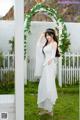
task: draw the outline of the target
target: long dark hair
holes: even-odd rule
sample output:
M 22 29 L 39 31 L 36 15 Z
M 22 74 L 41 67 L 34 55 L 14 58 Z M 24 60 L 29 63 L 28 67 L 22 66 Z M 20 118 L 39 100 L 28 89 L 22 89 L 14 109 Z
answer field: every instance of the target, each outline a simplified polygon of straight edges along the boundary
M 60 57 L 60 54 L 58 48 L 58 42 L 57 37 L 55 33 L 55 30 L 50 28 L 46 30 L 45 34 L 46 42 L 44 46 L 43 47 L 42 51 L 45 56 L 44 50 L 43 50 L 46 45 L 47 47 L 48 41 L 46 37 L 47 37 L 47 34 L 52 37 L 53 37 L 54 41 L 57 43 L 57 47 L 55 57 Z

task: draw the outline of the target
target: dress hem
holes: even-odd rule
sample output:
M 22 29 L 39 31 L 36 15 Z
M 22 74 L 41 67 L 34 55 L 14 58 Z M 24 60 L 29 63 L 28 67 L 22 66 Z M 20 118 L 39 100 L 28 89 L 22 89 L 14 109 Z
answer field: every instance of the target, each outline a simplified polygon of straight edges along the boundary
M 58 98 L 57 96 L 56 99 L 52 102 L 51 100 L 52 104 L 56 104 L 55 103 Z M 47 98 L 44 99 L 39 102 L 36 103 L 39 104 L 46 100 Z M 49 99 L 50 98 L 48 98 L 48 99 Z

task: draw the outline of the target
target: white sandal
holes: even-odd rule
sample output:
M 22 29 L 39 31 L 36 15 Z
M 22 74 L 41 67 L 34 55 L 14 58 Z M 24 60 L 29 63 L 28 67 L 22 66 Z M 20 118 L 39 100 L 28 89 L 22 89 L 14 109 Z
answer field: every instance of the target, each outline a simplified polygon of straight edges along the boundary
M 42 115 L 47 114 L 51 116 L 53 116 L 53 112 L 43 111 L 42 111 L 38 113 L 40 114 L 38 115 Z
M 46 114 L 46 111 L 43 111 L 39 112 L 39 115 L 43 115 Z
M 51 116 L 53 116 L 53 112 L 49 112 L 47 113 Z

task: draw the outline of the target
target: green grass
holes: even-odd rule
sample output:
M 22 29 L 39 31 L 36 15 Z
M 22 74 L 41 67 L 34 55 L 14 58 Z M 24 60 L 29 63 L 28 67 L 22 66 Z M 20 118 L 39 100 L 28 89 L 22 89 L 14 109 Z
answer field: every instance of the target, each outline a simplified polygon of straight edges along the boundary
M 54 107 L 53 112 L 54 113 L 53 117 L 51 117 L 47 115 L 39 116 L 38 114 L 39 110 L 38 112 L 37 101 L 37 94 L 38 86 L 38 82 L 28 82 L 27 86 L 25 86 L 25 103 L 24 101 L 25 107 L 25 120 L 79 120 L 79 85 L 72 85 L 74 86 L 67 85 L 69 86 L 64 86 L 61 88 L 57 85 L 58 98 Z M 5 90 L 5 86 L 2 88 L 0 88 L 0 94 L 14 94 L 14 89 L 13 87 L 9 89 L 10 88 L 6 89 Z
M 38 82 L 32 83 L 30 82 L 29 81 L 27 86 L 25 86 L 25 120 L 79 120 L 79 89 L 78 85 L 70 86 L 68 86 L 61 88 L 58 87 L 57 89 L 58 93 L 58 98 L 55 105 L 53 110 L 54 114 L 53 117 L 51 117 L 48 115 L 39 116 L 38 113 L 39 112 L 37 106 L 37 94 Z
M 0 81 L 0 94 L 14 94 L 15 92 L 15 90 L 14 83 L 15 85 L 14 80 L 9 80 L 8 79 Z

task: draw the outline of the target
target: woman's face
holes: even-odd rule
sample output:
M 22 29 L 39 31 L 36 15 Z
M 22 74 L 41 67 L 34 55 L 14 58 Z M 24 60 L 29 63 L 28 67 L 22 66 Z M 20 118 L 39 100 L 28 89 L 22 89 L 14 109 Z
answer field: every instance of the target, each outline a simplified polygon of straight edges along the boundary
M 49 43 L 53 40 L 53 36 L 50 36 L 48 33 L 46 36 L 46 40 L 47 39 Z

